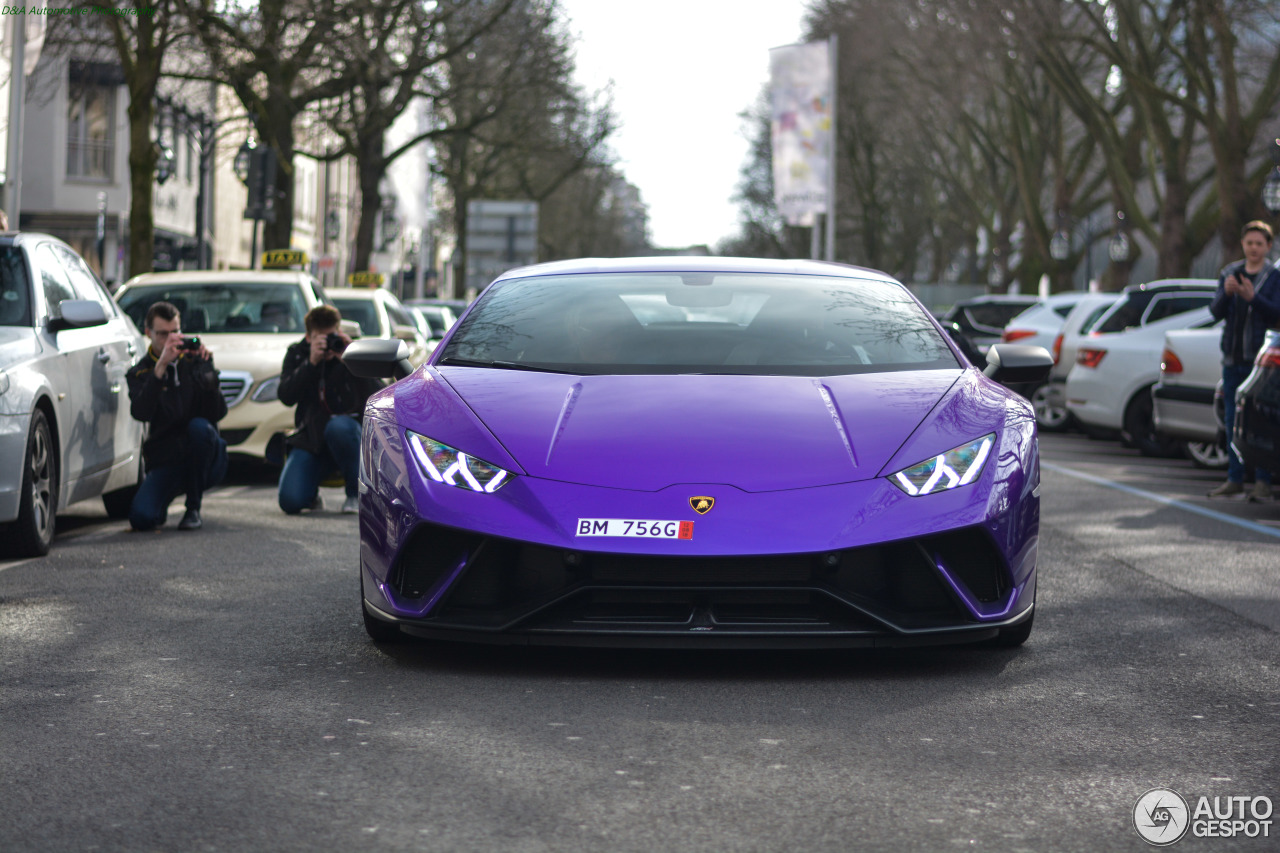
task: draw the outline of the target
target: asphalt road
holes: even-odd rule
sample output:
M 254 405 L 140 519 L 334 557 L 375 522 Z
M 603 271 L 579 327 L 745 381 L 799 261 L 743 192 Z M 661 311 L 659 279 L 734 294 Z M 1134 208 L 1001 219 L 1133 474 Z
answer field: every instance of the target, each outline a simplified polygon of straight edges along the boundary
M 1264 796 L 1280 801 L 1280 506 L 1203 499 L 1222 476 L 1071 435 L 1045 437 L 1039 603 L 1036 631 L 1022 649 L 960 648 L 819 653 L 528 650 L 418 643 L 382 649 L 367 640 L 358 612 L 356 519 L 335 513 L 289 518 L 277 511 L 270 483 L 243 477 L 207 496 L 203 531 L 132 534 L 90 502 L 74 507 L 49 558 L 0 564 L 0 851 L 796 851 L 907 850 L 1096 851 L 1149 849 L 1132 826 L 1135 800 L 1151 787 L 1170 786 L 1194 805 L 1199 796 Z M 1184 838 L 1176 850 L 1280 850 L 1280 813 L 1268 838 Z

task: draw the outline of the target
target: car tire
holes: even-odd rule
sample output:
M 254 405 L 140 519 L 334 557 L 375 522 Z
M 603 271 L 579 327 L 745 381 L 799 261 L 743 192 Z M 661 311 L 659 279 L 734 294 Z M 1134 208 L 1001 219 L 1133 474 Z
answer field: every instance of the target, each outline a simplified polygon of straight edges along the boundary
M 117 520 L 128 518 L 132 505 L 133 500 L 145 476 L 145 470 L 140 452 L 139 451 L 138 468 L 138 478 L 135 484 L 103 494 L 102 498 L 105 510 L 109 518 Z
M 1228 466 L 1229 459 L 1227 450 L 1220 442 L 1202 442 L 1188 441 L 1183 443 L 1184 454 L 1190 459 L 1195 467 L 1210 470 L 1225 470 Z
M 401 642 L 404 636 L 398 626 L 378 619 L 370 614 L 365 604 L 363 571 L 362 569 L 361 584 L 361 596 L 360 605 L 365 629 L 368 635 L 377 644 L 392 644 Z
M 995 646 L 1006 648 L 1016 648 L 1024 644 L 1032 633 L 1034 618 L 1034 611 L 1025 621 L 1013 626 L 1000 629 L 999 634 L 991 641 Z
M 1163 435 L 1156 430 L 1154 419 L 1154 409 L 1151 392 L 1153 386 L 1149 385 L 1139 390 L 1131 399 L 1126 407 L 1123 420 L 1123 433 L 1128 442 L 1146 456 L 1160 458 L 1175 458 L 1180 456 L 1182 452 L 1181 442 Z
M 20 558 L 42 556 L 48 553 L 54 537 L 59 494 L 59 461 L 51 427 L 43 410 L 37 408 L 32 415 L 24 462 L 22 484 L 19 499 L 19 513 L 16 520 L 2 527 L 4 534 L 0 539 L 7 541 L 9 554 Z
M 1054 396 L 1051 387 L 1048 383 L 1043 383 L 1033 388 L 1027 396 L 1034 410 L 1039 430 L 1046 432 L 1058 432 L 1066 430 L 1070 423 L 1070 415 L 1064 406 L 1054 404 Z

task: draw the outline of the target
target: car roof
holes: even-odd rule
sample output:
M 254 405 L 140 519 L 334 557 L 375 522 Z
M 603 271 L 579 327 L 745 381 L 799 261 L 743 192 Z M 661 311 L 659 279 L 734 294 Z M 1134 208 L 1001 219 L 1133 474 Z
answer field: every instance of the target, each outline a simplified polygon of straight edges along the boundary
M 1197 279 L 1187 278 L 1185 279 L 1163 279 L 1141 284 L 1131 285 L 1125 288 L 1124 292 L 1180 290 L 1216 289 L 1217 285 L 1216 280 L 1208 279 Z
M 315 280 L 310 274 L 300 270 L 225 270 L 221 271 L 176 271 L 145 273 L 128 279 L 121 287 L 160 286 L 171 286 L 177 284 L 215 284 L 245 283 L 312 284 Z
M 1041 298 L 1035 295 L 1025 294 L 986 294 L 957 300 L 954 304 L 958 307 L 964 307 L 983 304 L 1025 304 L 1029 306 L 1040 302 Z
M 852 265 L 820 261 L 769 259 L 712 256 L 657 256 L 624 258 L 585 258 L 551 262 L 512 269 L 501 274 L 494 282 L 534 276 L 637 272 L 699 272 L 784 274 L 872 278 L 893 281 L 892 277 L 881 271 Z

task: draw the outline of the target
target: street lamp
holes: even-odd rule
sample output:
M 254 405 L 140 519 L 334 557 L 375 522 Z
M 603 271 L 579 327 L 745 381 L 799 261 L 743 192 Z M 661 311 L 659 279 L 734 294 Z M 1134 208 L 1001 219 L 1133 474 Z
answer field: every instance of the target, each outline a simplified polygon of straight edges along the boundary
M 1116 229 L 1108 248 L 1109 257 L 1115 264 L 1123 263 L 1129 260 L 1131 252 L 1131 242 L 1125 227 L 1125 215 L 1123 211 L 1116 211 Z
M 1280 215 L 1280 139 L 1276 139 L 1276 145 L 1271 148 L 1274 166 L 1269 175 L 1262 189 L 1262 202 L 1273 217 Z
M 157 139 L 154 143 L 157 157 L 155 180 L 162 187 L 174 173 L 175 159 L 174 151 L 168 143 L 173 137 L 173 109 L 171 104 L 166 101 L 160 104 L 159 121 Z
M 382 247 L 384 251 L 399 237 L 399 223 L 396 217 L 396 207 L 394 199 L 389 199 L 381 211 L 382 240 Z
M 233 161 L 233 170 L 238 179 L 243 183 L 247 185 L 253 154 L 256 144 L 252 138 L 248 138 L 239 149 Z
M 1059 210 L 1057 220 L 1057 230 L 1050 239 L 1049 248 L 1050 257 L 1058 262 L 1066 261 L 1070 255 L 1071 245 L 1070 235 L 1065 226 L 1066 213 Z

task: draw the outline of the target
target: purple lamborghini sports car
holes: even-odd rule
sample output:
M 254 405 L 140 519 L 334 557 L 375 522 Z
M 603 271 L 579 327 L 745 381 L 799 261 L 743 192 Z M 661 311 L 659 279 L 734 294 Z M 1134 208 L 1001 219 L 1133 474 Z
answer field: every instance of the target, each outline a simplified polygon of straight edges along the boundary
M 880 272 L 819 262 L 669 257 L 558 262 L 508 271 L 484 292 L 422 367 L 409 374 L 400 341 L 369 340 L 351 345 L 345 362 L 360 375 L 400 378 L 370 400 L 364 419 L 360 479 L 360 574 L 366 628 L 378 642 L 412 635 L 511 643 L 721 647 L 902 645 L 985 640 L 1016 646 L 1030 634 L 1035 600 L 1039 505 L 1039 467 L 1035 415 L 1027 402 L 998 383 L 1043 380 L 1052 358 L 1040 348 L 996 344 L 984 373 L 969 364 L 907 288 Z

